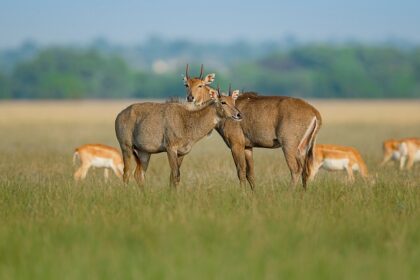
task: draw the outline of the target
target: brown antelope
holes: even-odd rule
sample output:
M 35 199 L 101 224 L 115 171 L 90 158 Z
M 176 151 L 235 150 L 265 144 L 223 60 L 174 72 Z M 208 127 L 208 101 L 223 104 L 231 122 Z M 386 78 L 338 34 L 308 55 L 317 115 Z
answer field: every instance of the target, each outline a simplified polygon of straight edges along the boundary
M 79 147 L 75 149 L 73 156 L 73 164 L 75 164 L 78 157 L 80 159 L 81 165 L 74 174 L 74 179 L 77 181 L 85 178 L 90 167 L 104 168 L 104 176 L 106 181 L 108 178 L 108 168 L 112 169 L 116 176 L 120 178 L 122 177 L 123 167 L 123 162 L 119 150 L 113 147 L 108 146 L 101 144 L 87 144 Z
M 209 93 L 209 101 L 204 105 L 198 109 L 190 110 L 185 105 L 177 103 L 140 103 L 132 105 L 120 112 L 116 119 L 115 123 L 116 135 L 120 144 L 123 156 L 124 166 L 124 172 L 123 179 L 127 184 L 130 174 L 130 164 L 133 156 L 137 164 L 134 175 L 137 182 L 141 187 L 144 183 L 144 178 L 148 165 L 151 154 L 165 152 L 167 153 L 169 164 L 171 168 L 170 185 L 175 187 L 179 184 L 180 178 L 180 169 L 184 156 L 189 153 L 195 143 L 211 132 L 217 124 L 227 118 L 237 121 L 241 121 L 241 115 L 239 111 L 235 106 L 235 101 L 238 96 L 238 91 L 228 96 L 221 95 L 219 91 L 211 90 Z
M 383 166 L 388 162 L 391 160 L 396 161 L 400 160 L 401 155 L 399 150 L 400 140 L 390 139 L 383 141 L 383 159 L 380 165 Z
M 272 148 L 282 147 L 291 175 L 293 186 L 298 182 L 300 175 L 305 189 L 313 159 L 313 147 L 316 136 L 321 126 L 322 121 L 320 113 L 311 105 L 300 99 L 282 96 L 260 96 L 252 92 L 248 92 L 241 95 L 236 102 L 237 107 L 241 112 L 244 119 L 240 122 L 235 122 L 226 118 L 217 124 L 216 129 L 231 150 L 241 185 L 245 185 L 247 179 L 253 190 L 255 185 L 253 154 L 253 147 Z M 210 89 L 209 84 L 214 80 L 215 74 L 210 74 L 202 78 L 203 66 L 199 77 L 193 78 L 188 75 L 188 64 L 183 82 L 187 89 L 187 101 L 193 102 L 197 107 L 208 101 Z
M 401 155 L 400 162 L 400 170 L 404 169 L 404 166 L 406 162 L 406 169 L 411 169 L 414 163 L 416 162 L 420 162 L 420 138 L 408 138 L 400 140 L 399 150 Z
M 368 173 L 367 167 L 363 159 L 357 149 L 350 147 L 337 145 L 325 144 L 315 144 L 315 156 L 312 171 L 311 169 L 310 179 L 313 179 L 321 167 L 322 168 L 329 171 L 347 170 L 348 179 L 350 182 L 354 181 L 353 171 L 359 171 L 361 175 L 364 179 L 367 179 Z

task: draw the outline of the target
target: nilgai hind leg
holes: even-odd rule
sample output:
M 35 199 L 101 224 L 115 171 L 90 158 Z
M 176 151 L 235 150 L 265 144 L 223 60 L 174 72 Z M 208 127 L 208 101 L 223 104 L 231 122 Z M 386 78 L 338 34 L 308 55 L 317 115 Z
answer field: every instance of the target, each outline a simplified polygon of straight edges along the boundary
M 144 184 L 145 178 L 145 174 L 147 170 L 150 158 L 151 155 L 148 153 L 135 151 L 134 153 L 134 157 L 137 165 L 134 173 L 134 177 L 139 186 L 143 186 Z
M 127 145 L 121 145 L 121 147 L 123 158 L 124 165 L 123 174 L 123 181 L 124 183 L 128 183 L 131 175 L 131 165 L 133 157 L 135 157 L 134 152 L 132 147 Z
M 317 118 L 313 117 L 309 124 L 305 126 L 296 127 L 292 124 L 297 123 L 299 120 L 289 122 L 289 125 L 284 125 L 278 130 L 277 134 L 282 143 L 284 155 L 291 174 L 292 185 L 295 186 L 299 181 L 299 177 L 301 177 L 303 187 L 306 191 L 307 182 L 310 177 L 311 169 L 314 162 L 314 152 L 315 138 L 320 128 Z M 295 134 L 289 134 L 292 130 Z M 282 138 L 281 135 L 285 135 Z

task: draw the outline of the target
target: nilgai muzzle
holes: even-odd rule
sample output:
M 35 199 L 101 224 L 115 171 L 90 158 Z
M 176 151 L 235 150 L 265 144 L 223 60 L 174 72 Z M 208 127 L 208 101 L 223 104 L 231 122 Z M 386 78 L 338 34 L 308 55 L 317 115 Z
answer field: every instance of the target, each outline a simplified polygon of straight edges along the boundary
M 300 176 L 305 189 L 314 158 L 314 145 L 316 137 L 322 123 L 321 115 L 314 107 L 301 99 L 283 96 L 261 96 L 252 92 L 242 93 L 236 101 L 237 108 L 241 111 L 243 118 L 242 122 L 234 122 L 228 119 L 222 120 L 217 124 L 216 129 L 231 150 L 241 185 L 246 184 L 246 179 L 253 189 L 255 184 L 253 157 L 253 148 L 257 147 L 266 148 L 282 148 L 291 174 L 292 183 L 296 186 Z M 206 75 L 203 79 L 202 70 L 199 78 L 192 78 L 188 75 L 188 65 L 184 79 L 184 84 L 187 89 L 187 101 L 192 102 L 198 107 L 206 103 L 209 98 L 209 92 L 213 90 L 209 85 L 215 78 L 214 74 Z
M 132 160 L 134 158 L 137 165 L 134 174 L 135 179 L 141 187 L 144 183 L 144 178 L 149 162 L 151 154 L 165 152 L 167 153 L 171 170 L 170 181 L 171 186 L 177 186 L 180 180 L 180 168 L 184 156 L 189 153 L 194 144 L 212 131 L 219 122 L 229 119 L 236 122 L 241 120 L 241 114 L 235 106 L 235 102 L 237 94 L 227 96 L 221 95 L 219 90 L 212 90 L 208 92 L 209 98 L 203 106 L 197 109 L 188 109 L 186 105 L 172 102 L 166 103 L 139 103 L 131 105 L 118 114 L 115 123 L 116 135 L 122 150 L 124 165 L 124 170 L 123 179 L 126 184 L 129 180 Z

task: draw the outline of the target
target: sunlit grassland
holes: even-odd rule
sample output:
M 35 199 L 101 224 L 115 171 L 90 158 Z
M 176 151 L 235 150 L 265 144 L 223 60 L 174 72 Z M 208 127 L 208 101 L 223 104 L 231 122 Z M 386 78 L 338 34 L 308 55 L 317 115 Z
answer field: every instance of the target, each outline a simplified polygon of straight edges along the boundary
M 360 279 L 417 279 L 420 275 L 420 164 L 410 172 L 399 172 L 394 164 L 378 169 L 382 154 L 381 141 L 393 137 L 420 136 L 420 103 L 397 101 L 313 101 L 324 117 L 324 124 L 318 139 L 318 143 L 335 143 L 355 146 L 361 151 L 375 180 L 372 185 L 359 180 L 353 185 L 346 184 L 344 173 L 321 173 L 306 192 L 289 188 L 289 175 L 281 150 L 254 150 L 258 188 L 254 193 L 238 186 L 233 162 L 229 151 L 216 132 L 199 142 L 185 159 L 181 171 L 181 184 L 177 192 L 168 188 L 169 168 L 165 154 L 153 155 L 146 177 L 147 183 L 144 193 L 132 183 L 126 187 L 114 177 L 109 183 L 103 183 L 102 170 L 91 170 L 85 183 L 75 184 L 72 179 L 72 154 L 75 147 L 85 143 L 102 143 L 117 146 L 113 125 L 115 115 L 131 102 L 99 102 L 14 102 L 0 103 L 0 279 L 212 279 Z

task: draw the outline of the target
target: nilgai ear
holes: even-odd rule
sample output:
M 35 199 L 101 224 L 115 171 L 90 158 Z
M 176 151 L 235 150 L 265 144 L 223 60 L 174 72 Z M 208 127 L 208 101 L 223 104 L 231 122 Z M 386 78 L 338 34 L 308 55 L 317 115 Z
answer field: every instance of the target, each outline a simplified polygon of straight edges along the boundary
M 239 96 L 240 92 L 239 94 L 239 90 L 235 90 L 234 92 L 233 90 L 231 97 L 232 95 L 233 100 L 236 100 Z
M 214 81 L 215 77 L 215 73 L 213 73 L 206 75 L 206 76 L 203 80 L 205 84 L 210 84 Z
M 214 89 L 210 89 L 209 92 L 210 97 L 215 100 L 218 99 L 218 92 L 215 90 Z

